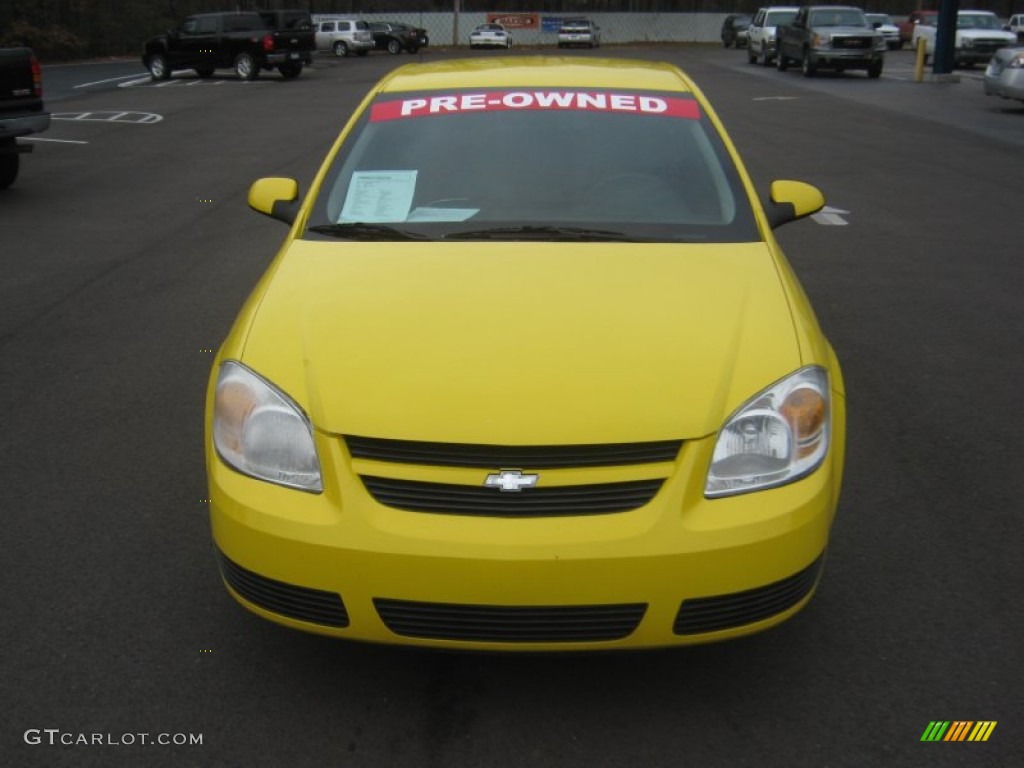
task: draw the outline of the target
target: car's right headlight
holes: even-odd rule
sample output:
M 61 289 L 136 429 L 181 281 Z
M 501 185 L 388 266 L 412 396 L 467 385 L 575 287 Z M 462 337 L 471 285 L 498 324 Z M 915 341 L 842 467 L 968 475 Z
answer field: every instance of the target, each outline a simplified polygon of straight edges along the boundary
M 246 475 L 280 485 L 312 492 L 322 492 L 321 472 L 310 422 L 300 407 L 281 391 L 240 363 L 228 361 L 221 365 L 216 386 L 213 413 L 213 442 L 218 454 L 227 464 Z
M 799 370 L 754 396 L 729 417 L 719 432 L 706 480 L 705 497 L 713 498 L 766 489 L 798 480 L 818 468 L 827 454 L 830 436 L 831 407 L 828 374 L 822 367 L 811 366 Z

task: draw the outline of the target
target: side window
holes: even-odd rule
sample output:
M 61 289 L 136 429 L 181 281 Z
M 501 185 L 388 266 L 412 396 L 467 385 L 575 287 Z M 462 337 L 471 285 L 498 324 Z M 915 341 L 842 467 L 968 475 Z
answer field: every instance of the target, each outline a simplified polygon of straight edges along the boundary
M 198 34 L 214 34 L 217 30 L 217 19 L 214 17 L 210 18 L 203 18 L 198 21 L 195 33 Z
M 334 22 L 323 22 L 320 28 L 322 32 L 334 32 Z
M 187 18 L 180 27 L 182 33 L 187 35 L 196 34 L 197 22 L 196 18 Z
M 343 22 L 339 22 L 339 31 L 346 32 L 351 31 L 350 26 L 350 22 L 345 21 Z

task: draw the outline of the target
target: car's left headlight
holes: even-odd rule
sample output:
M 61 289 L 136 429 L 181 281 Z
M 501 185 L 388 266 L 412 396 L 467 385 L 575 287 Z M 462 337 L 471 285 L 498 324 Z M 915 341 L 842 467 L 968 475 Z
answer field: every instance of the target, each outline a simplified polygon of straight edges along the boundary
M 213 413 L 213 441 L 219 455 L 226 463 L 244 474 L 276 484 L 312 492 L 322 492 L 321 474 L 310 422 L 300 407 L 284 393 L 240 363 L 228 361 L 221 365 L 216 386 Z
M 766 489 L 789 483 L 807 475 L 820 465 L 828 452 L 831 413 L 828 374 L 823 368 L 812 366 L 801 369 L 751 398 L 728 419 L 719 432 L 705 486 L 705 497 L 714 498 Z

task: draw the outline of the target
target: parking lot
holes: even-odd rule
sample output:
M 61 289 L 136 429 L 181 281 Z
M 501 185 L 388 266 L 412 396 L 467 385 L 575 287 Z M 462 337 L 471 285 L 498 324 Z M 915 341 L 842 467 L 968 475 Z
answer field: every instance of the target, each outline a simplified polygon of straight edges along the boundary
M 878 81 L 857 73 L 813 78 L 747 64 L 745 52 L 699 46 L 618 48 L 568 54 L 668 60 L 689 72 L 713 102 L 759 187 L 776 178 L 802 179 L 822 188 L 829 209 L 777 232 L 843 365 L 850 400 L 846 478 L 823 581 L 807 609 L 773 631 L 728 644 L 624 655 L 512 656 L 414 652 L 333 641 L 272 626 L 238 608 L 219 583 L 207 519 L 201 419 L 210 359 L 287 230 L 246 208 L 248 184 L 260 176 L 292 176 L 305 188 L 348 115 L 380 75 L 400 64 L 457 55 L 446 51 L 319 60 L 297 80 L 176 77 L 155 85 L 135 61 L 46 68 L 44 75 L 53 125 L 23 160 L 21 177 L 1 198 L 0 381 L 7 405 L 0 447 L 5 526 L 2 646 L 4 762 L 16 766 L 681 766 L 1011 766 L 1024 762 L 1024 698 L 1020 690 L 1024 620 L 1015 599 L 1024 578 L 1019 552 L 1022 481 L 1016 450 L 1024 325 L 1020 228 L 1024 172 L 1024 105 L 983 96 L 979 69 L 958 71 L 959 83 L 913 83 L 913 54 L 895 51 Z M 998 722 L 985 743 L 923 743 L 921 734 L 934 720 Z

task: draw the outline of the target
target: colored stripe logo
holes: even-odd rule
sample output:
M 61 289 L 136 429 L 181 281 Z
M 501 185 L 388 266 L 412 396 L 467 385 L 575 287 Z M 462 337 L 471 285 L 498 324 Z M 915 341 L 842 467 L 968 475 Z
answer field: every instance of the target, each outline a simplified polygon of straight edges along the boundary
M 998 721 L 930 721 L 920 740 L 924 742 L 932 742 L 943 741 L 952 742 L 975 741 L 988 741 Z

